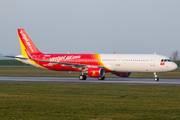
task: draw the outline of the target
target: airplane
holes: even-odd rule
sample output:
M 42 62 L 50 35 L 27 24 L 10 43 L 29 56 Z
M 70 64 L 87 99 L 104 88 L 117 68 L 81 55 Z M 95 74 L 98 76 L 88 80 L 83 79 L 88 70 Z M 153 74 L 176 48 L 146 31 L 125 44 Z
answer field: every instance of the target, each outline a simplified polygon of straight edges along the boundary
M 28 64 L 47 69 L 58 71 L 78 71 L 82 73 L 79 77 L 80 80 L 86 80 L 87 76 L 98 78 L 98 80 L 104 80 L 105 78 L 105 73 L 109 72 L 116 75 L 116 76 L 123 77 L 130 77 L 132 73 L 154 73 L 154 79 L 155 81 L 159 81 L 158 75 L 157 74 L 159 73 L 172 71 L 176 69 L 178 67 L 176 63 L 172 62 L 168 57 L 161 55 L 157 55 L 156 53 L 152 54 L 115 54 L 117 53 L 111 54 L 61 54 L 57 54 L 41 53 L 36 47 L 31 40 L 27 34 L 24 29 L 18 29 L 18 32 L 20 43 L 22 55 L 12 56 L 5 56 L 7 57 L 11 57 L 24 63 Z

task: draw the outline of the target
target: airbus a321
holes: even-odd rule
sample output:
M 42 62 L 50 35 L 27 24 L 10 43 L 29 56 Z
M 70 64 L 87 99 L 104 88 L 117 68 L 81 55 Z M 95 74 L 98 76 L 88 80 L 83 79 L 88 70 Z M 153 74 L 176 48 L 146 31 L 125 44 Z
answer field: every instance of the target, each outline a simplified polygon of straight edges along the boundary
M 104 80 L 105 78 L 105 73 L 109 72 L 116 75 L 120 77 L 130 77 L 132 72 L 137 73 L 154 73 L 155 79 L 154 77 L 155 82 L 159 80 L 157 73 L 173 71 L 173 70 L 177 69 L 177 65 L 173 62 L 167 57 L 162 55 L 152 54 L 57 54 L 41 53 L 35 46 L 29 37 L 26 33 L 24 29 L 18 29 L 18 32 L 22 54 L 23 55 L 13 56 L 6 56 L 8 57 L 12 57 L 22 62 L 47 69 L 58 71 L 77 71 L 81 72 L 80 76 L 79 77 L 80 80 L 86 80 L 87 76 L 86 75 L 97 78 L 100 80 Z

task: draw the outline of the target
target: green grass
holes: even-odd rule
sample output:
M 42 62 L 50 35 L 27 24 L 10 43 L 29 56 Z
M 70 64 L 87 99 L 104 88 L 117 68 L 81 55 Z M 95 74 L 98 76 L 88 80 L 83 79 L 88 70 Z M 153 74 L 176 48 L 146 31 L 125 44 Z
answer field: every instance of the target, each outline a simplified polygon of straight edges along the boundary
M 0 119 L 8 120 L 12 119 L 16 119 L 23 120 L 21 119 L 31 120 L 38 119 L 47 120 L 52 119 L 83 120 L 105 120 L 126 119 L 130 120 L 165 119 L 169 120 L 172 119 L 176 120 L 180 119 L 180 87 L 176 86 L 136 85 L 118 85 L 96 84 L 62 84 L 40 83 L 0 83 Z M 39 68 L 29 67 L 0 67 L 0 76 L 73 76 L 77 77 L 82 73 L 78 72 L 74 72 L 70 73 L 67 70 L 66 72 L 54 71 Z M 158 78 L 180 78 L 180 68 L 172 72 L 162 73 L 158 74 Z M 153 73 L 133 73 L 131 77 L 137 77 L 154 78 Z M 106 77 L 118 77 L 107 72 Z
M 22 63 L 22 62 L 15 60 L 0 60 L 0 66 L 30 66 L 30 65 Z
M 39 119 L 46 120 L 53 119 L 80 120 L 111 120 L 117 119 L 140 120 L 155 119 L 153 120 L 161 119 L 165 120 L 173 119 L 175 120 L 180 119 L 180 86 L 160 86 L 152 85 L 154 86 L 146 85 L 118 85 L 96 84 L 60 84 L 38 83 L 0 83 L 0 119 L 10 120 L 11 119 L 25 119 L 30 120 Z
M 63 76 L 68 77 L 68 76 L 73 77 L 77 77 L 82 73 L 80 72 L 76 72 L 72 71 L 70 74 L 69 71 L 54 71 L 40 68 L 30 67 L 0 67 L 0 76 L 52 76 L 61 77 Z M 180 69 L 178 69 L 172 72 L 163 73 L 159 73 L 158 76 L 160 78 L 180 78 Z M 154 74 L 152 73 L 132 73 L 132 76 L 130 77 L 137 77 L 150 78 L 154 78 Z M 110 73 L 106 73 L 106 77 L 117 77 L 117 76 Z

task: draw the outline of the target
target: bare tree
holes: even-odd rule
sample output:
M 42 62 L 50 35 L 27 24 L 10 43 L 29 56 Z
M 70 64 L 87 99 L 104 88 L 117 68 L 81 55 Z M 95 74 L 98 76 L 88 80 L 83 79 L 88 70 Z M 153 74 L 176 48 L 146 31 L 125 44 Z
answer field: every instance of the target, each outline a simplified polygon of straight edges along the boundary
M 179 60 L 179 58 L 180 54 L 178 50 L 174 51 L 173 51 L 170 56 L 170 59 L 174 61 Z

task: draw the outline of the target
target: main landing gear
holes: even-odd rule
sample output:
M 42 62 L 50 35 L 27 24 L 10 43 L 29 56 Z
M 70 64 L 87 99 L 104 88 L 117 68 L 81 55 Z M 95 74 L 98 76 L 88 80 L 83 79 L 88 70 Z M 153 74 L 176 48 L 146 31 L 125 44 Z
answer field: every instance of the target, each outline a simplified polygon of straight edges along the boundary
M 86 80 L 87 76 L 85 75 L 80 75 L 79 78 L 81 80 Z
M 82 70 L 82 75 L 79 76 L 79 80 L 86 80 L 87 76 L 86 77 L 87 69 L 88 68 L 83 67 Z
M 79 80 L 86 80 L 87 76 L 85 75 L 80 75 L 79 78 Z M 105 76 L 101 77 L 98 77 L 98 80 L 104 80 L 105 78 Z
M 157 75 L 159 73 L 154 72 L 155 78 L 154 79 L 155 81 L 159 81 L 159 79 Z

